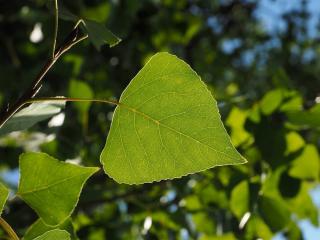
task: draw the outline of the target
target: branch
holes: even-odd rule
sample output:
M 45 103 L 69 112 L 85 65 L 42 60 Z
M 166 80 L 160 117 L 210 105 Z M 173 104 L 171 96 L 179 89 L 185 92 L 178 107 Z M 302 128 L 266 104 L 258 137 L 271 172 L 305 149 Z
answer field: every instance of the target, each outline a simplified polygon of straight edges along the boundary
M 79 36 L 79 27 L 75 27 L 65 39 L 59 48 L 56 49 L 53 58 L 50 58 L 41 70 L 31 85 L 15 103 L 7 109 L 2 112 L 0 116 L 0 128 L 17 112 L 30 100 L 34 98 L 38 93 L 42 86 L 43 78 L 55 63 L 61 56 L 63 54 L 75 45 L 88 37 L 87 35 L 83 36 Z
M 15 240 L 19 240 L 19 238 L 15 232 L 12 228 L 4 219 L 0 217 L 0 224 L 2 228 L 3 228 L 10 238 L 10 239 Z
M 54 5 L 55 15 L 54 32 L 53 46 L 52 50 L 52 54 L 51 56 L 53 60 L 55 56 L 56 43 L 57 41 L 58 27 L 59 20 L 58 11 L 58 0 L 54 0 Z

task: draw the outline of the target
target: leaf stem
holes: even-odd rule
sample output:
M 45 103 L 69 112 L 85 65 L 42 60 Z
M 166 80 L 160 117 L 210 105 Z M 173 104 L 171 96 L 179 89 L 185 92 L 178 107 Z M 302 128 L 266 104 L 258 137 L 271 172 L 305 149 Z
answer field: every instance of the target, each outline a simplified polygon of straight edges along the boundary
M 79 28 L 75 27 L 69 34 L 65 39 L 61 46 L 55 49 L 53 58 L 50 58 L 40 71 L 36 78 L 31 85 L 23 94 L 14 104 L 3 111 L 0 115 L 0 128 L 17 112 L 25 105 L 27 101 L 34 98 L 42 87 L 43 78 L 55 63 L 61 56 L 63 54 L 75 45 L 82 41 L 88 37 L 89 35 L 79 36 Z
M 15 240 L 19 240 L 19 238 L 15 232 L 12 228 L 4 219 L 0 217 L 0 223 L 1 227 L 5 230 L 10 238 L 10 239 Z
M 121 103 L 117 101 L 101 99 L 89 99 L 79 98 L 61 97 L 47 97 L 43 98 L 35 98 L 27 100 L 26 100 L 24 104 L 39 102 L 50 101 L 59 101 L 76 102 L 92 102 L 101 103 L 105 103 L 113 105 L 121 105 Z
M 54 31 L 54 37 L 53 42 L 52 54 L 51 56 L 53 60 L 55 57 L 55 52 L 57 39 L 58 31 L 59 18 L 58 13 L 58 0 L 54 0 L 54 8 L 55 14 Z

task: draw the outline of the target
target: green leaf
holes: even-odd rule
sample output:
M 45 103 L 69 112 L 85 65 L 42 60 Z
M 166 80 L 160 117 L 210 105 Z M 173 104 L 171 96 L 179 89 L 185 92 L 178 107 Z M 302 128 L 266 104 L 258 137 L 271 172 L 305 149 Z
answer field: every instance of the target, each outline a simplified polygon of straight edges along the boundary
M 9 195 L 9 191 L 1 182 L 0 185 L 0 216 L 1 216 L 3 209 Z
M 266 93 L 262 99 L 260 104 L 261 112 L 266 115 L 269 115 L 273 113 L 280 105 L 283 99 L 283 90 L 281 89 L 276 89 Z
M 81 98 L 92 99 L 94 95 L 93 91 L 92 90 L 89 85 L 85 82 L 76 80 L 72 80 L 70 81 L 69 90 L 69 96 L 73 98 Z M 88 111 L 91 105 L 91 102 L 77 102 L 73 103 L 78 111 L 79 115 L 79 120 L 83 125 L 83 126 L 87 127 L 88 121 Z
M 64 230 L 71 234 L 71 240 L 74 240 L 79 239 L 76 236 L 74 228 L 72 223 L 69 218 L 64 222 L 58 226 L 54 227 L 46 225 L 41 219 L 39 219 L 35 222 L 34 222 L 26 232 L 23 238 L 23 240 L 31 240 L 51 230 L 57 229 Z
M 142 70 L 135 77 L 123 93 L 115 110 L 106 145 L 102 152 L 100 159 L 104 167 L 105 172 L 120 183 L 137 184 L 175 178 L 205 170 L 217 166 L 246 163 L 246 161 L 234 148 L 221 121 L 216 102 L 198 75 L 193 71 L 189 65 L 175 56 L 167 53 L 158 53 L 152 57 Z
M 20 180 L 17 194 L 29 205 L 35 210 L 43 221 L 48 225 L 55 226 L 60 224 L 70 216 L 74 209 L 78 201 L 83 185 L 90 176 L 98 170 L 98 168 L 92 167 L 83 167 L 59 161 L 44 153 L 25 153 L 20 156 Z
M 89 38 L 89 39 L 98 50 L 105 44 L 107 44 L 111 47 L 112 47 L 118 44 L 121 40 L 121 39 L 116 36 L 102 24 L 95 21 L 89 20 L 84 20 L 86 33 L 87 31 Z
M 289 175 L 300 179 L 309 180 L 318 180 L 320 171 L 319 164 L 320 160 L 319 159 L 319 155 L 317 149 L 314 145 L 308 145 L 305 146 L 302 153 L 292 162 L 292 165 L 289 171 Z
M 55 230 L 51 230 L 36 238 L 33 240 L 71 240 L 70 235 L 67 231 L 58 229 L 53 229 Z
M 249 211 L 249 207 L 250 195 L 249 185 L 247 181 L 242 181 L 235 187 L 234 188 L 231 193 L 230 207 L 232 211 L 238 219 L 241 219 L 245 213 Z
M 292 125 L 295 126 L 302 128 L 320 128 L 320 104 L 317 104 L 309 110 L 305 111 L 290 111 L 286 113 L 288 118 L 288 122 Z
M 268 196 L 262 196 L 259 200 L 259 211 L 262 216 L 262 217 L 269 227 L 275 232 L 283 229 L 289 224 L 290 220 L 290 212 L 285 202 L 280 199 Z
M 59 1 L 59 18 L 68 21 L 76 22 L 82 19 L 84 23 L 84 25 L 83 29 L 88 35 L 89 39 L 95 47 L 99 50 L 103 45 L 107 44 L 111 47 L 112 47 L 118 44 L 121 40 L 120 38 L 119 38 L 115 35 L 107 28 L 101 23 L 97 22 L 93 20 L 84 19 L 84 18 L 77 16 L 68 10 L 62 3 L 62 1 Z M 54 8 L 53 1 L 48 2 L 48 8 L 53 12 L 54 12 Z
M 249 132 L 245 130 L 244 126 L 247 118 L 247 112 L 240 109 L 241 108 L 233 107 L 227 119 L 226 124 L 228 126 L 231 128 L 231 132 L 230 136 L 233 143 L 236 147 L 246 142 L 250 142 L 249 143 L 253 142 L 253 139 Z
M 59 113 L 61 109 L 65 107 L 65 101 L 45 101 L 41 102 L 36 102 L 23 109 L 11 117 L 4 125 L 0 130 L 0 136 L 9 133 L 13 131 L 18 131 L 26 129 L 32 126 L 38 122 L 45 120 Z

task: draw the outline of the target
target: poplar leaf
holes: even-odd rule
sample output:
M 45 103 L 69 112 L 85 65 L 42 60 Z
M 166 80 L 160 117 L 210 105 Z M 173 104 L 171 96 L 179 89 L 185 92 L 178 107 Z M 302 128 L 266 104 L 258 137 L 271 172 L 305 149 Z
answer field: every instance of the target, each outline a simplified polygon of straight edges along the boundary
M 167 53 L 159 53 L 154 55 L 130 83 L 121 96 L 114 113 L 110 131 L 100 159 L 104 167 L 105 172 L 120 183 L 137 184 L 175 178 L 205 170 L 217 166 L 246 163 L 246 161 L 236 150 L 231 143 L 230 139 L 222 123 L 216 102 L 201 79 L 189 65 L 175 56 Z
M 59 161 L 44 153 L 25 153 L 20 156 L 20 180 L 17 194 L 31 207 L 36 211 L 39 216 L 47 225 L 55 226 L 66 220 L 72 213 L 77 203 L 84 184 L 89 177 L 99 169 L 95 167 L 84 167 Z

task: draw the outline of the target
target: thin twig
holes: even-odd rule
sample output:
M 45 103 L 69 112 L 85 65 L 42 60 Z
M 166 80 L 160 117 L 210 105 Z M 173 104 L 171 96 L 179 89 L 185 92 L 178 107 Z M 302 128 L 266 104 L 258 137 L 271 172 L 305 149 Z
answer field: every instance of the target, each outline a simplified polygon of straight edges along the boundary
M 54 54 L 54 58 L 50 58 L 44 66 L 34 81 L 31 85 L 17 101 L 0 115 L 0 128 L 17 112 L 25 105 L 27 100 L 34 98 L 42 87 L 42 82 L 44 77 L 54 64 L 61 56 L 61 55 L 67 51 L 72 47 L 88 37 L 87 35 L 79 37 L 79 29 L 75 28 L 66 38 L 60 47 L 56 49 Z
M 89 99 L 79 98 L 61 97 L 45 97 L 43 98 L 36 98 L 30 99 L 24 102 L 24 104 L 26 104 L 38 102 L 53 101 L 57 101 L 57 102 L 61 101 L 72 102 L 92 102 L 101 103 L 105 103 L 113 105 L 120 105 L 122 104 L 117 101 L 101 99 Z
M 19 238 L 15 232 L 12 228 L 4 219 L 0 217 L 0 224 L 2 228 L 3 228 L 10 238 L 10 239 L 15 240 L 19 240 Z
M 58 31 L 59 16 L 58 13 L 58 0 L 54 0 L 54 6 L 55 14 L 54 31 L 53 47 L 52 50 L 52 56 L 51 56 L 53 60 L 55 57 L 55 52 L 57 39 Z

